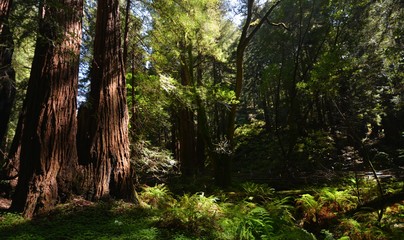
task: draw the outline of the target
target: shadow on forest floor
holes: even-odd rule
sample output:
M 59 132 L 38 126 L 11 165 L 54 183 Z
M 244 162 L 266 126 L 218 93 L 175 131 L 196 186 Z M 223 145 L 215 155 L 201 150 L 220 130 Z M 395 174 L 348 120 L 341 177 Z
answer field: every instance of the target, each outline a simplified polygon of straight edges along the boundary
M 119 202 L 101 202 L 96 204 L 82 200 L 59 206 L 53 211 L 46 215 L 40 216 L 32 220 L 26 220 L 17 214 L 7 213 L 0 215 L 0 233 L 1 239 L 100 239 L 162 239 L 161 235 L 153 225 L 156 219 L 151 213 L 139 208 L 136 208 L 134 204 Z

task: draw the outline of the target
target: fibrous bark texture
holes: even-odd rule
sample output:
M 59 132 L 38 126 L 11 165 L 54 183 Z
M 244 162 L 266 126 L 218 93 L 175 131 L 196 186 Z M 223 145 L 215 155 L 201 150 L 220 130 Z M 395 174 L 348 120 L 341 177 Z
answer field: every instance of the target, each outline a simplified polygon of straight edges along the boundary
M 70 193 L 75 164 L 77 160 L 76 141 L 76 106 L 78 71 L 79 52 L 81 37 L 82 0 L 50 0 L 42 1 L 39 10 L 40 15 L 39 30 L 31 72 L 24 107 L 27 111 L 19 120 L 24 127 L 21 130 L 19 179 L 13 198 L 11 210 L 23 211 L 23 215 L 29 218 L 36 214 L 49 210 L 59 201 L 64 198 Z
M 80 123 L 80 135 L 85 137 L 80 138 L 79 146 L 81 145 L 79 152 L 80 158 L 80 163 L 85 167 L 84 190 L 88 198 L 95 200 L 111 196 L 125 199 L 129 199 L 133 198 L 133 187 L 130 163 L 130 157 L 128 131 L 128 115 L 126 101 L 126 90 L 121 45 L 119 13 L 119 1 L 111 0 L 99 0 L 97 8 L 96 34 L 94 48 L 94 59 L 92 65 L 92 75 L 90 97 L 88 108 L 89 123 L 85 124 Z

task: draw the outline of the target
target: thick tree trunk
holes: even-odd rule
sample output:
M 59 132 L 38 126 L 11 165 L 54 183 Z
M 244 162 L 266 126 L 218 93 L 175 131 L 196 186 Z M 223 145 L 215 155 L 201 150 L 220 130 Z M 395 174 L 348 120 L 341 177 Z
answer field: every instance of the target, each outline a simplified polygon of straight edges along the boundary
M 194 121 L 193 112 L 188 109 L 179 109 L 179 134 L 180 156 L 180 166 L 181 172 L 185 177 L 189 177 L 193 176 L 196 172 L 197 167 L 196 156 L 195 128 Z
M 45 2 L 40 7 L 40 21 L 39 36 L 37 40 L 25 104 L 26 111 L 25 117 L 20 119 L 23 123 L 20 151 L 20 167 L 18 184 L 14 193 L 11 209 L 15 211 L 22 211 L 25 217 L 31 217 L 35 214 L 49 210 L 62 198 L 70 193 L 74 167 L 77 159 L 76 144 L 76 106 L 79 52 L 81 37 L 81 26 L 82 0 L 59 0 L 51 3 Z
M 194 121 L 194 112 L 186 106 L 182 106 L 178 111 L 179 142 L 179 146 L 180 167 L 181 172 L 184 177 L 190 177 L 195 175 L 197 169 L 196 152 L 195 124 Z M 186 61 L 185 57 L 182 58 L 184 65 L 182 65 L 180 70 L 181 84 L 184 86 L 191 86 L 193 82 L 192 79 L 192 64 L 188 66 L 184 64 L 188 61 Z M 192 58 L 191 54 L 189 54 L 189 62 L 192 63 Z
M 84 189 L 88 197 L 95 200 L 111 196 L 119 198 L 130 199 L 134 199 L 133 185 L 130 162 L 129 142 L 128 133 L 128 113 L 126 103 L 126 89 L 124 73 L 124 68 L 121 49 L 120 24 L 119 17 L 119 1 L 111 0 L 98 0 L 97 13 L 96 32 L 94 50 L 94 59 L 92 65 L 92 73 L 90 97 L 89 111 L 90 119 L 88 134 L 88 143 L 78 143 L 88 145 L 87 154 L 79 154 L 86 157 L 79 162 L 84 165 L 85 169 Z

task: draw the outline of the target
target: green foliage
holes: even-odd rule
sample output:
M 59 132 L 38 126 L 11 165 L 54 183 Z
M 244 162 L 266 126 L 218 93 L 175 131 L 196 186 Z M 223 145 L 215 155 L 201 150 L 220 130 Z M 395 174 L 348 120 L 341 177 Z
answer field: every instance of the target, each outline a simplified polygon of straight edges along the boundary
M 171 101 L 166 93 L 166 84 L 162 80 L 162 79 L 155 75 L 149 75 L 141 73 L 133 75 L 129 72 L 126 76 L 127 82 L 128 102 L 129 106 L 134 106 L 135 110 L 135 126 L 130 126 L 131 131 L 135 132 L 137 139 L 148 140 L 155 140 L 160 138 L 162 132 L 168 129 L 171 125 L 169 120 L 170 116 L 168 112 L 171 102 Z M 131 110 L 129 114 L 133 114 Z M 134 83 L 134 86 L 130 85 Z M 134 87 L 134 93 L 132 92 Z
M 225 87 L 222 85 L 216 84 L 218 85 L 216 85 L 212 87 L 213 91 L 213 95 L 215 99 L 215 101 L 228 105 L 233 104 L 238 104 L 239 102 L 240 101 L 236 100 L 235 92 L 227 87 Z
M 347 190 L 340 190 L 336 188 L 324 187 L 326 188 L 322 188 L 319 194 L 319 199 L 322 204 L 327 206 L 330 210 L 336 213 L 338 212 L 351 210 L 351 209 L 355 208 L 358 204 L 357 199 L 349 189 Z
M 204 236 L 212 234 L 211 230 L 215 230 L 216 226 L 216 222 L 222 213 L 222 209 L 217 203 L 217 198 L 213 196 L 206 197 L 203 193 L 198 193 L 191 195 L 186 194 L 180 197 L 173 206 L 165 211 L 162 217 L 160 224 L 163 227 L 181 229 L 189 234 L 192 234 L 198 236 Z
M 53 212 L 40 216 L 36 219 L 31 221 L 22 219 L 19 215 L 11 214 L 0 214 L 0 234 L 2 239 L 25 239 L 23 240 L 50 239 L 140 239 L 144 240 L 149 239 L 161 239 L 161 232 L 152 225 L 156 220 L 151 213 L 145 212 L 141 209 L 135 208 L 133 204 L 126 204 L 122 202 L 109 203 L 103 202 L 96 204 L 91 204 L 87 201 L 78 199 L 70 203 L 58 206 Z
M 142 190 L 139 195 L 139 199 L 142 205 L 146 207 L 154 208 L 159 209 L 164 209 L 174 205 L 175 203 L 176 202 L 171 193 L 168 189 L 166 185 L 162 184 L 158 184 L 153 187 L 145 186 L 142 189 Z
M 297 205 L 303 210 L 304 214 L 304 221 L 308 221 L 317 222 L 317 215 L 321 207 L 321 205 L 319 201 L 313 196 L 309 194 L 303 194 L 297 201 Z
M 251 140 L 255 138 L 261 133 L 265 130 L 264 129 L 265 122 L 261 120 L 255 120 L 248 124 L 244 124 L 238 127 L 235 131 L 235 138 L 237 139 L 236 143 L 237 141 L 238 146 L 236 146 L 236 150 L 240 145 L 245 144 L 251 142 Z
M 297 208 L 301 210 L 303 214 L 302 219 L 302 223 L 319 225 L 331 222 L 340 214 L 347 211 L 354 209 L 358 204 L 357 199 L 350 190 L 339 190 L 336 188 L 332 188 L 324 187 L 315 195 L 308 194 L 304 194 L 296 200 Z
M 330 133 L 323 131 L 314 131 L 309 133 L 307 137 L 300 137 L 295 147 L 295 150 L 302 166 L 310 168 L 327 160 L 331 159 L 336 151 L 334 139 L 330 135 Z
M 179 106 L 183 108 L 194 109 L 196 108 L 195 101 L 196 97 L 195 88 L 191 86 L 185 86 L 181 84 L 175 79 L 172 77 L 165 75 L 160 74 L 159 78 L 159 82 L 160 80 L 161 87 L 167 95 L 168 96 L 170 97 L 172 102 L 178 104 Z
M 168 150 L 153 146 L 148 142 L 140 140 L 135 144 L 135 149 L 137 157 L 133 162 L 134 166 L 137 171 L 140 178 L 145 177 L 153 177 L 158 179 L 166 176 L 171 175 L 177 174 L 178 164 L 176 160 L 172 157 L 172 153 Z
M 273 230 L 272 224 L 273 222 L 270 215 L 267 210 L 261 207 L 255 207 L 246 213 L 245 218 L 242 218 L 239 224 L 237 231 L 237 238 L 245 240 L 248 239 L 269 239 L 270 235 Z
M 341 232 L 343 232 L 343 236 L 348 236 L 350 240 L 372 239 L 386 239 L 387 237 L 380 228 L 379 229 L 376 225 L 366 224 L 362 224 L 354 219 L 343 219 L 341 222 L 339 226 Z
M 221 193 L 220 199 L 214 196 L 206 196 L 202 193 L 190 194 L 175 196 L 169 191 L 166 185 L 160 184 L 153 187 L 144 186 L 139 194 L 140 206 L 120 201 L 99 202 L 95 203 L 79 198 L 74 198 L 71 202 L 57 206 L 55 210 L 32 221 L 24 219 L 19 214 L 0 213 L 0 234 L 5 239 L 58 239 L 62 238 L 73 239 L 214 239 L 231 240 L 235 239 L 308 240 L 316 240 L 316 235 L 296 224 L 302 217 L 313 223 L 312 217 L 316 215 L 316 224 L 324 223 L 326 217 L 332 213 L 339 219 L 330 225 L 324 225 L 316 232 L 318 239 L 334 240 L 339 239 L 352 239 L 356 240 L 375 239 L 401 239 L 404 233 L 402 229 L 402 221 L 404 209 L 403 204 L 398 203 L 387 208 L 383 220 L 378 224 L 376 214 L 368 213 L 357 214 L 352 218 L 346 218 L 342 213 L 346 210 L 350 210 L 344 205 L 351 205 L 348 191 L 343 191 L 332 188 L 319 189 L 316 194 L 304 194 L 296 200 L 298 210 L 303 211 L 304 215 L 295 214 L 292 197 L 276 198 L 276 192 L 271 194 L 274 196 L 263 203 L 256 203 L 249 199 L 235 201 L 231 198 L 231 194 Z M 266 186 L 247 184 L 243 186 L 248 191 L 238 193 L 243 195 L 262 194 Z
M 20 214 L 10 213 L 5 213 L 0 215 L 1 228 L 4 228 L 9 227 L 15 225 L 22 224 L 26 222 L 27 222 L 27 220 L 23 218 Z
M 31 66 L 34 54 L 35 44 L 37 33 L 36 29 L 37 27 L 37 11 L 35 7 L 33 7 L 36 3 L 30 0 L 25 1 L 17 1 L 18 5 L 14 0 L 9 21 L 10 21 L 10 27 L 13 34 L 13 40 L 14 44 L 12 64 L 15 71 L 15 79 L 16 97 L 8 125 L 8 130 L 6 140 L 6 145 L 9 147 L 13 138 L 16 129 L 20 111 L 21 111 L 30 74 Z
M 221 231 L 217 235 L 218 239 L 300 239 L 307 239 L 311 240 L 316 239 L 313 234 L 299 228 L 295 224 L 294 219 L 291 213 L 292 207 L 288 204 L 289 200 L 288 198 L 283 198 L 285 199 L 269 201 L 263 206 L 258 205 L 247 201 L 234 204 L 226 205 L 224 218 L 220 220 Z
M 231 204 L 226 207 L 226 217 L 221 220 L 219 224 L 220 224 L 222 230 L 218 236 L 221 239 L 254 239 L 263 237 L 268 236 L 272 230 L 272 225 L 273 219 L 271 219 L 270 215 L 266 209 L 257 205 L 253 203 L 247 202 L 241 202 L 235 205 Z
M 254 201 L 254 199 L 260 199 L 261 201 L 264 200 L 265 202 L 270 200 L 270 198 L 274 196 L 275 190 L 267 185 L 265 184 L 259 184 L 251 182 L 246 182 L 241 184 L 241 186 L 243 190 L 247 195 L 249 200 Z
M 154 55 L 154 59 L 160 63 L 159 67 L 169 67 L 168 65 L 174 63 L 178 63 L 178 61 L 172 61 L 175 60 L 191 47 L 193 51 L 198 52 L 202 51 L 206 54 L 210 53 L 214 55 L 220 54 L 219 50 L 216 46 L 216 40 L 220 34 L 219 3 L 217 0 L 202 1 L 193 0 L 184 2 L 180 5 L 170 0 L 161 0 L 159 1 L 154 1 L 151 7 L 154 8 L 152 12 L 154 20 L 153 39 L 152 45 L 155 50 Z

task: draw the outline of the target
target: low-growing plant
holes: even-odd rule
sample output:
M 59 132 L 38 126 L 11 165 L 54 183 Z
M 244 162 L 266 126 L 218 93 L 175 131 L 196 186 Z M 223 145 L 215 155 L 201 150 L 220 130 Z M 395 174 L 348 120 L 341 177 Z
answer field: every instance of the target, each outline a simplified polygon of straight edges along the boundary
M 216 239 L 238 239 L 242 240 L 255 239 L 268 239 L 271 234 L 273 230 L 273 220 L 269 212 L 263 207 L 251 202 L 245 201 L 235 204 L 226 204 L 224 216 L 219 223 L 221 231 L 216 232 Z
M 317 216 L 319 211 L 321 207 L 321 203 L 315 197 L 310 194 L 304 194 L 295 202 L 297 203 L 297 207 L 303 211 L 303 222 L 317 222 Z
M 142 187 L 142 191 L 140 192 L 139 197 L 140 203 L 144 206 L 152 208 L 160 209 L 164 209 L 166 208 L 174 205 L 176 201 L 169 190 L 165 184 L 158 184 L 153 187 L 147 186 Z
M 135 166 L 139 178 L 151 178 L 160 179 L 165 177 L 168 175 L 173 175 L 178 174 L 178 161 L 173 158 L 172 153 L 168 150 L 160 147 L 152 146 L 150 142 L 141 140 L 139 140 L 136 145 L 135 149 L 135 153 L 137 157 L 135 161 L 132 162 Z
M 275 220 L 273 224 L 274 229 L 278 231 L 285 227 L 286 226 L 295 226 L 295 219 L 292 213 L 294 206 L 291 205 L 291 200 L 288 196 L 284 198 L 280 199 L 275 199 L 265 204 L 264 206 L 268 211 L 271 215 L 271 217 Z
M 388 238 L 385 234 L 380 228 L 377 224 L 376 221 L 372 222 L 366 222 L 362 223 L 354 219 L 350 218 L 348 219 L 342 219 L 340 225 L 339 224 L 338 230 L 343 233 L 341 237 L 349 237 L 350 240 L 369 240 L 378 239 L 383 240 Z
M 273 221 L 270 215 L 266 209 L 261 207 L 256 206 L 247 213 L 241 220 L 238 226 L 237 233 L 237 239 L 243 240 L 256 239 L 269 239 L 273 230 Z
M 205 196 L 204 193 L 195 193 L 197 194 L 190 195 L 186 194 L 180 197 L 172 207 L 166 209 L 160 221 L 160 226 L 168 228 L 176 228 L 195 235 L 200 236 L 208 235 L 212 234 L 212 230 L 216 228 L 216 222 L 222 214 L 222 210 L 217 202 L 217 198 L 214 196 Z
M 5 213 L 0 213 L 0 221 L 1 223 L 0 228 L 8 227 L 26 222 L 29 220 L 24 219 L 20 214 L 4 212 Z
M 352 209 L 356 207 L 357 205 L 357 200 L 349 190 L 339 190 L 336 188 L 328 187 L 324 187 L 326 188 L 322 188 L 319 194 L 319 199 L 322 205 L 326 205 L 330 210 L 336 213 L 336 212 L 347 211 Z
M 267 185 L 265 184 L 259 184 L 251 182 L 248 182 L 241 184 L 241 186 L 243 190 L 252 201 L 255 198 L 265 202 L 265 201 L 269 201 L 274 194 L 275 190 Z

